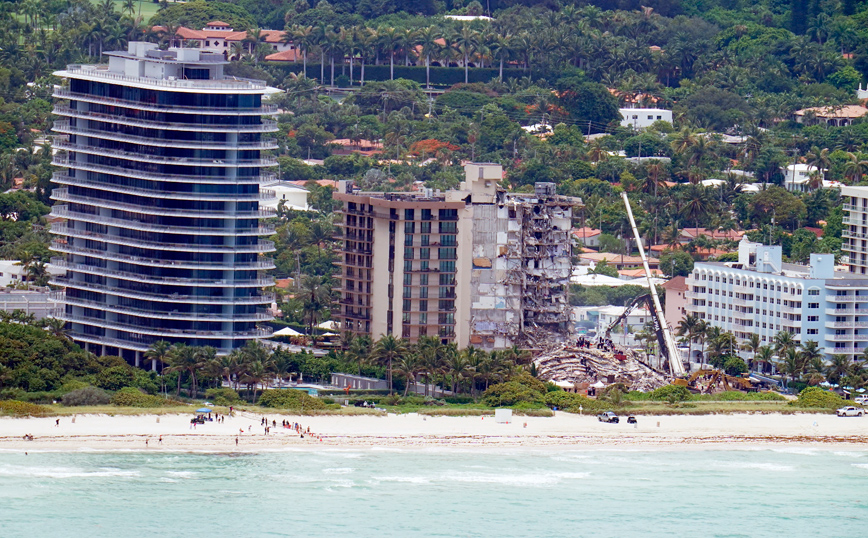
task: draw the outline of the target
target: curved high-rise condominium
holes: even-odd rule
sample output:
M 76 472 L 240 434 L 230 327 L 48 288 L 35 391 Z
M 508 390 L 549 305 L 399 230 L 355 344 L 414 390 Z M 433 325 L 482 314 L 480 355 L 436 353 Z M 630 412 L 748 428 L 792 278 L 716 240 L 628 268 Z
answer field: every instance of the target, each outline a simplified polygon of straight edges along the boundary
M 259 219 L 268 215 L 258 204 L 274 194 L 259 188 L 267 178 L 263 168 L 276 163 L 261 152 L 277 146 L 266 134 L 276 131 L 272 107 L 261 104 L 265 84 L 223 75 L 223 55 L 192 49 L 159 50 L 151 43 L 132 42 L 127 52 L 109 52 L 109 65 L 72 65 L 57 74 L 69 82 L 54 93 L 58 97 L 54 164 L 66 168 L 54 175 L 53 216 L 66 219 L 51 229 L 58 236 L 51 248 L 62 256 L 51 260 L 67 272 L 51 282 L 64 287 L 62 315 L 72 339 L 99 354 L 118 354 L 138 365 L 144 352 L 156 341 L 215 347 L 221 355 L 269 333 L 256 323 L 271 319 L 264 308 L 273 298 L 261 290 L 273 282 L 263 273 L 274 266 L 264 254 L 274 250 L 272 243 L 258 239 L 274 231 L 260 225 Z

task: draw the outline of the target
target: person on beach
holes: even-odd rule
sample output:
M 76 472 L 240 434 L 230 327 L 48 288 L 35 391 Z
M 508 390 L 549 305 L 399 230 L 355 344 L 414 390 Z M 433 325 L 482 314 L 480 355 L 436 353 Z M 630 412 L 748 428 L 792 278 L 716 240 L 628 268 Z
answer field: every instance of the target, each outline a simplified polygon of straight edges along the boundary
M 235 442 L 235 443 L 237 447 L 239 443 L 239 439 L 236 435 Z
M 149 444 L 149 441 L 146 437 L 145 441 L 146 447 L 147 448 Z
M 56 421 L 56 427 L 59 427 L 60 418 L 59 420 L 59 417 Z
M 162 445 L 162 436 L 160 435 L 158 439 L 158 444 Z

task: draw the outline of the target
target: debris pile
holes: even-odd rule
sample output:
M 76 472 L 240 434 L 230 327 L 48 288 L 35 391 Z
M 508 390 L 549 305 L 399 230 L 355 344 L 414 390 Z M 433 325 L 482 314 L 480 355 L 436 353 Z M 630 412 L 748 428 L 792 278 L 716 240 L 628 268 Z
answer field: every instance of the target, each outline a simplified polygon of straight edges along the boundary
M 567 384 L 580 388 L 584 388 L 599 381 L 607 384 L 622 383 L 632 390 L 645 392 L 670 384 L 667 376 L 647 366 L 639 361 L 632 350 L 628 350 L 624 360 L 619 360 L 614 353 L 594 348 L 580 348 L 569 345 L 563 345 L 537 356 L 534 361 L 541 379 L 552 381 L 562 386 Z

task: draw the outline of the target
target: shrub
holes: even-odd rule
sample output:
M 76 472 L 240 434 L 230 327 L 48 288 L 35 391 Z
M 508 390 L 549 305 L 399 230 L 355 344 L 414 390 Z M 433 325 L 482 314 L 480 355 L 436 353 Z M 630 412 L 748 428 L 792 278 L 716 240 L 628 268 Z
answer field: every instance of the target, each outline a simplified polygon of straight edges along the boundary
M 592 399 L 582 395 L 574 393 L 562 392 L 554 392 L 545 394 L 545 403 L 550 407 L 556 407 L 560 410 L 575 413 L 583 412 L 584 413 L 594 413 L 606 410 L 611 404 L 607 402 Z
M 146 394 L 139 389 L 131 387 L 125 387 L 116 392 L 111 398 L 110 403 L 117 406 L 124 407 L 153 408 L 160 407 L 168 404 L 168 400 L 164 400 L 163 398 Z
M 45 416 L 51 413 L 51 409 L 45 406 L 14 400 L 4 400 L 0 402 L 0 416 Z
M 73 391 L 86 388 L 91 386 L 90 384 L 84 381 L 76 379 L 72 379 L 63 383 L 63 384 L 58 391 L 61 394 L 66 394 Z
M 106 405 L 112 400 L 108 393 L 96 387 L 86 387 L 80 389 L 74 390 L 66 394 L 62 398 L 63 405 L 68 406 L 101 405 Z
M 485 404 L 493 407 L 508 406 L 512 406 L 522 402 L 544 404 L 543 393 L 517 381 L 508 381 L 508 382 L 497 384 L 488 388 L 483 395 L 483 400 Z
M 685 401 L 691 399 L 692 395 L 686 387 L 677 385 L 668 385 L 654 390 L 648 393 L 648 399 L 654 401 L 666 401 L 672 403 L 680 401 Z
M 316 398 L 311 397 L 307 392 L 293 389 L 273 389 L 264 391 L 259 399 L 258 404 L 264 407 L 299 410 L 321 410 L 329 408 L 327 404 Z
M 212 402 L 216 405 L 225 406 L 233 406 L 242 402 L 241 398 L 236 391 L 230 388 L 210 388 L 212 389 L 207 389 L 205 393 L 206 399 Z
M 123 388 L 132 386 L 135 378 L 131 367 L 126 365 L 111 367 L 102 371 L 96 376 L 95 385 L 99 388 L 112 391 L 117 391 Z
M 809 387 L 800 392 L 796 400 L 789 402 L 791 406 L 807 408 L 818 408 L 835 409 L 845 404 L 844 400 L 837 394 L 823 389 L 819 387 Z

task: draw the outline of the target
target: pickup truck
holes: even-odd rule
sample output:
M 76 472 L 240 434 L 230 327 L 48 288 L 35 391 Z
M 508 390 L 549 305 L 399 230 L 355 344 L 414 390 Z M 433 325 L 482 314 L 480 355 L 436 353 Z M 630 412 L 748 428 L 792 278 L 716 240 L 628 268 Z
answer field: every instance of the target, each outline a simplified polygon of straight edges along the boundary
M 597 415 L 598 421 L 608 423 L 619 423 L 619 417 L 613 412 L 612 411 L 601 413 Z
M 868 395 L 861 395 L 855 397 L 854 400 L 855 403 L 860 405 L 864 405 L 868 404 Z

